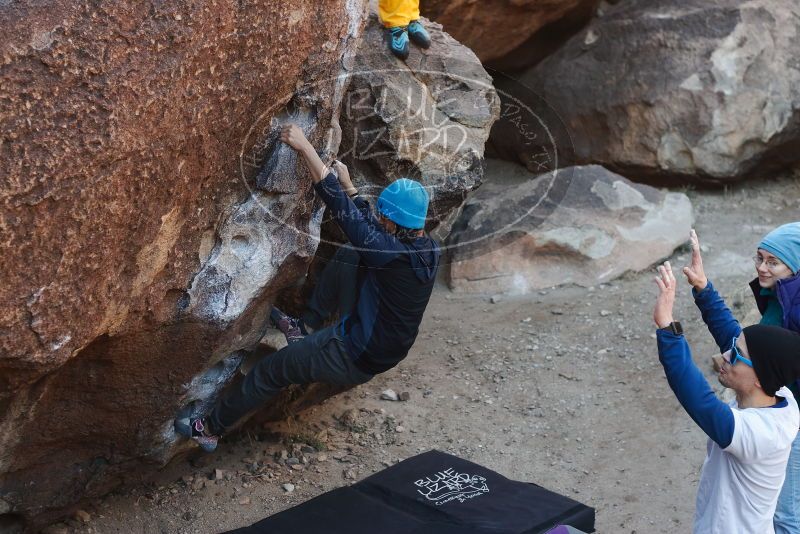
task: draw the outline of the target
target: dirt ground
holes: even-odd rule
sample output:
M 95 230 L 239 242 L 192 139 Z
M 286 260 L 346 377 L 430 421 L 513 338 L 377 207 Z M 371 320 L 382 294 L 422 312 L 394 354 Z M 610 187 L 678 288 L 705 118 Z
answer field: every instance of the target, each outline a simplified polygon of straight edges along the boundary
M 656 291 L 651 272 L 641 272 L 592 288 L 564 287 L 491 302 L 489 295 L 454 296 L 442 282 L 432 297 L 417 343 L 404 363 L 367 384 L 332 399 L 288 421 L 224 440 L 215 454 L 175 462 L 164 469 L 158 481 L 113 494 L 82 509 L 74 519 L 51 527 L 49 532 L 108 533 L 214 533 L 244 526 L 339 486 L 350 484 L 402 459 L 435 448 L 479 463 L 517 480 L 532 481 L 597 508 L 597 532 L 674 533 L 691 531 L 695 492 L 707 440 L 674 399 L 657 358 L 652 311 Z M 751 257 L 761 236 L 778 224 L 800 219 L 800 177 L 800 173 L 777 180 L 757 181 L 723 191 L 687 191 L 693 202 L 708 275 L 723 294 L 746 304 L 734 310 L 741 316 L 751 307 L 745 289 L 754 272 Z M 682 321 L 698 363 L 718 390 L 709 363 L 715 348 L 684 285 L 675 315 Z M 381 401 L 381 392 L 388 388 L 411 397 L 406 401 Z M 677 250 L 670 260 L 680 267 L 689 259 L 686 250 Z

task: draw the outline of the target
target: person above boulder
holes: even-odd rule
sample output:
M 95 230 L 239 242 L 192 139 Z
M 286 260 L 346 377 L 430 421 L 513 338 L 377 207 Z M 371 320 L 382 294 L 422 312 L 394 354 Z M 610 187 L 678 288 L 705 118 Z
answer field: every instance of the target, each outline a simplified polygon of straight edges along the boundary
M 418 46 L 425 49 L 430 48 L 431 40 L 429 35 L 419 20 L 420 15 L 419 8 L 419 0 L 379 0 L 379 15 L 383 24 L 387 29 L 387 36 L 389 40 L 389 47 L 392 53 L 399 58 L 405 60 L 409 55 L 409 39 Z

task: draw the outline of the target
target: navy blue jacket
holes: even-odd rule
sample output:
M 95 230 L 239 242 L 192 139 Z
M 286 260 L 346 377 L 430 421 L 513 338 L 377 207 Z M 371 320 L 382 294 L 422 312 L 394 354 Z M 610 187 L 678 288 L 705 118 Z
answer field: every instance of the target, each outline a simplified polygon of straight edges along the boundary
M 406 355 L 415 341 L 422 318 L 432 292 L 440 259 L 440 250 L 436 242 L 428 236 L 419 237 L 410 243 L 402 242 L 384 230 L 373 214 L 367 201 L 358 196 L 354 202 L 343 192 L 336 176 L 331 172 L 314 187 L 327 206 L 328 210 L 359 254 L 366 273 L 360 287 L 358 300 L 352 315 L 342 318 L 339 327 L 348 352 L 362 371 L 371 374 L 381 373 L 397 365 Z

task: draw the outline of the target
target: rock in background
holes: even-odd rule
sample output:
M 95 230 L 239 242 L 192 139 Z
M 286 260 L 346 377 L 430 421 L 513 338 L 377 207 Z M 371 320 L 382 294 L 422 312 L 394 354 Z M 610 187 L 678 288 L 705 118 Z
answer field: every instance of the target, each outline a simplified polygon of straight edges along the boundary
M 649 186 L 636 184 L 598 165 L 562 169 L 513 186 L 486 184 L 467 201 L 448 241 L 450 260 L 448 282 L 453 291 L 522 294 L 530 291 L 565 284 L 591 286 L 608 281 L 630 270 L 641 270 L 670 255 L 675 248 L 686 242 L 693 220 L 691 203 L 684 194 L 663 192 Z
M 629 0 L 610 8 L 558 51 L 520 78 L 560 114 L 572 132 L 577 163 L 599 163 L 635 179 L 646 179 L 719 182 L 735 180 L 797 162 L 800 145 L 800 70 L 795 53 L 800 47 L 797 19 L 800 15 L 799 3 L 773 0 L 654 1 Z M 521 138 L 500 130 L 492 133 L 492 142 L 522 155 Z
M 255 176 L 267 153 L 272 118 L 295 118 L 305 126 L 314 144 L 338 145 L 336 119 L 344 88 L 337 76 L 354 53 L 365 18 L 366 2 L 353 0 L 332 5 L 302 0 L 279 2 L 256 0 L 153 3 L 0 2 L 0 72 L 2 188 L 0 192 L 2 279 L 0 290 L 0 499 L 5 513 L 38 524 L 83 498 L 100 495 L 146 462 L 162 463 L 176 451 L 171 421 L 179 406 L 192 399 L 191 385 L 218 361 L 257 342 L 266 326 L 265 311 L 276 291 L 302 276 L 315 250 L 321 210 L 302 171 L 283 164 L 279 170 L 293 177 L 294 190 L 255 189 Z
M 512 55 L 528 55 L 536 51 L 522 50 L 517 54 L 517 49 L 527 42 L 540 30 L 553 23 L 566 18 L 573 18 L 574 22 L 585 21 L 600 1 L 598 0 L 486 0 L 477 2 L 473 0 L 431 0 L 421 2 L 420 6 L 424 15 L 441 23 L 446 31 L 459 41 L 471 48 L 484 63 L 496 61 Z M 525 63 L 525 59 L 517 57 L 515 63 Z

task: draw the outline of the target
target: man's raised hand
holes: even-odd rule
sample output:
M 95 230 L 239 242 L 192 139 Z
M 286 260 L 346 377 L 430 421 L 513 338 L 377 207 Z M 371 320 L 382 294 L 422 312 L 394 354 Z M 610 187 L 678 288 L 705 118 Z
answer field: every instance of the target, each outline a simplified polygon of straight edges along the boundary
M 701 291 L 707 286 L 708 280 L 704 271 L 699 242 L 696 232 L 693 228 L 690 232 L 690 241 L 692 252 L 691 264 L 683 268 L 682 270 L 690 285 L 694 287 L 696 291 Z
M 675 297 L 676 281 L 669 260 L 658 267 L 658 275 L 655 280 L 659 290 L 659 294 L 656 301 L 653 318 L 658 328 L 664 328 L 670 325 L 673 321 L 673 309 Z

